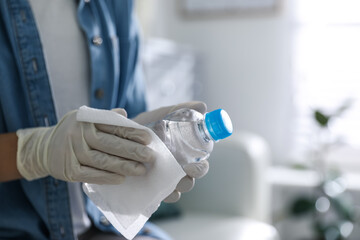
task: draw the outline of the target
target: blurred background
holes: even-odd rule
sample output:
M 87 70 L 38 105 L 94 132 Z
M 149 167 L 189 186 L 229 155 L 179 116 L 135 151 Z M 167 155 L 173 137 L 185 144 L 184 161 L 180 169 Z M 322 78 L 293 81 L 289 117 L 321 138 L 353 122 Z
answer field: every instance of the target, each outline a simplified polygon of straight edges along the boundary
M 360 58 L 360 0 L 136 0 L 137 15 L 142 31 L 142 44 L 141 56 L 146 78 L 149 109 L 191 100 L 200 100 L 206 102 L 210 111 L 221 107 L 229 113 L 234 123 L 234 136 L 216 146 L 210 162 L 211 170 L 208 177 L 198 181 L 195 190 L 183 197 L 177 210 L 165 210 L 176 214 L 165 221 L 160 219 L 160 223 L 178 239 L 202 239 L 206 232 L 212 232 L 205 239 L 360 239 L 359 217 L 360 191 Z M 206 220 L 185 214 L 189 209 L 193 213 L 202 209 L 206 215 L 217 209 L 211 217 L 207 216 Z M 208 226 L 199 233 L 195 232 L 202 227 L 188 227 L 204 223 Z M 221 169 L 221 165 L 231 165 L 230 169 Z M 179 231 L 182 225 L 187 231 Z

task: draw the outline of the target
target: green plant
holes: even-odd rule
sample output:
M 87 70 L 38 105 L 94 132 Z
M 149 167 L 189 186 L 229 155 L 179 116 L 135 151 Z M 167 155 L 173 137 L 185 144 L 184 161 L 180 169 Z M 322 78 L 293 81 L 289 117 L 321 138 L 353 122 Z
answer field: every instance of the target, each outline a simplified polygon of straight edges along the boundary
M 352 232 L 356 220 L 355 213 L 351 200 L 348 194 L 340 172 L 335 169 L 329 170 L 325 165 L 327 151 L 337 143 L 329 139 L 330 133 L 329 125 L 336 119 L 349 109 L 352 101 L 348 100 L 334 111 L 331 113 L 325 113 L 325 111 L 318 109 L 313 110 L 313 119 L 318 127 L 317 134 L 322 136 L 317 136 L 319 140 L 318 145 L 313 150 L 313 154 L 315 165 L 320 177 L 321 181 L 319 185 L 312 196 L 305 197 L 301 196 L 294 200 L 289 207 L 289 213 L 291 217 L 301 218 L 302 217 L 311 217 L 313 229 L 317 240 L 343 240 L 348 239 Z

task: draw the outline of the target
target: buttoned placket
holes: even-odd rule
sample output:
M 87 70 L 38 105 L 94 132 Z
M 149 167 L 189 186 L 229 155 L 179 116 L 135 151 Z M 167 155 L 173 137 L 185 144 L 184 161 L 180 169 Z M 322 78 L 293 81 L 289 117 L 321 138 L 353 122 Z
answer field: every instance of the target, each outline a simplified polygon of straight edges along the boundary
M 95 57 L 90 57 L 91 71 L 91 95 L 90 104 L 92 107 L 106 109 L 117 107 L 117 101 L 119 89 L 120 73 L 119 47 L 114 23 L 111 19 L 108 7 L 103 1 L 90 1 L 86 2 L 84 0 L 80 2 L 78 9 L 78 15 L 79 23 L 85 34 L 87 36 L 90 56 L 97 56 Z M 101 21 L 105 21 L 100 25 Z

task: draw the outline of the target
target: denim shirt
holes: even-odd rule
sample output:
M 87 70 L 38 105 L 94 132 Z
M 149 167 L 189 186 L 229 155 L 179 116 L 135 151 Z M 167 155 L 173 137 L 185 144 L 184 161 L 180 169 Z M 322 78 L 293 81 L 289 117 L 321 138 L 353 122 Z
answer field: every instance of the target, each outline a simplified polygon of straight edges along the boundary
M 86 36 L 89 51 L 91 75 L 90 105 L 96 108 L 109 109 L 117 107 L 125 108 L 130 118 L 145 110 L 144 92 L 141 75 L 138 66 L 138 55 L 139 41 L 136 24 L 132 11 L 133 5 L 132 0 L 95 0 L 89 1 L 79 0 L 78 17 L 79 23 Z M 0 0 L 0 133 L 13 132 L 22 128 L 56 125 L 57 120 L 39 35 L 29 3 L 25 0 Z M 66 182 L 47 177 L 38 180 L 28 181 L 24 179 L 0 183 L 0 239 L 74 239 L 72 225 L 68 191 Z M 95 226 L 104 231 L 116 231 L 105 219 L 91 201 L 87 199 L 87 211 Z M 145 235 L 156 236 L 160 239 L 168 239 L 167 235 L 163 233 L 149 222 L 139 234 Z

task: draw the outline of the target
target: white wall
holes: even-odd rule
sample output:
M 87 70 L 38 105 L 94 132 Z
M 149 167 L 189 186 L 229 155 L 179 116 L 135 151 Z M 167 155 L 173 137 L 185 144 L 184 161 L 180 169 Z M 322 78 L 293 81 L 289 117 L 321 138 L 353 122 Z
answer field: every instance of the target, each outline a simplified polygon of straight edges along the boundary
M 210 110 L 221 107 L 228 111 L 233 121 L 235 130 L 248 130 L 261 135 L 268 141 L 272 149 L 274 161 L 279 162 L 284 160 L 289 146 L 289 136 L 291 129 L 291 115 L 292 103 L 291 82 L 289 70 L 290 66 L 290 56 L 289 52 L 290 46 L 289 27 L 285 4 L 277 13 L 265 16 L 232 16 L 197 18 L 186 18 L 180 11 L 179 0 L 141 0 L 137 2 L 140 15 L 140 21 L 144 28 L 144 37 L 160 37 L 167 38 L 192 47 L 202 56 L 204 67 L 204 78 L 205 86 L 202 99 L 207 103 Z

